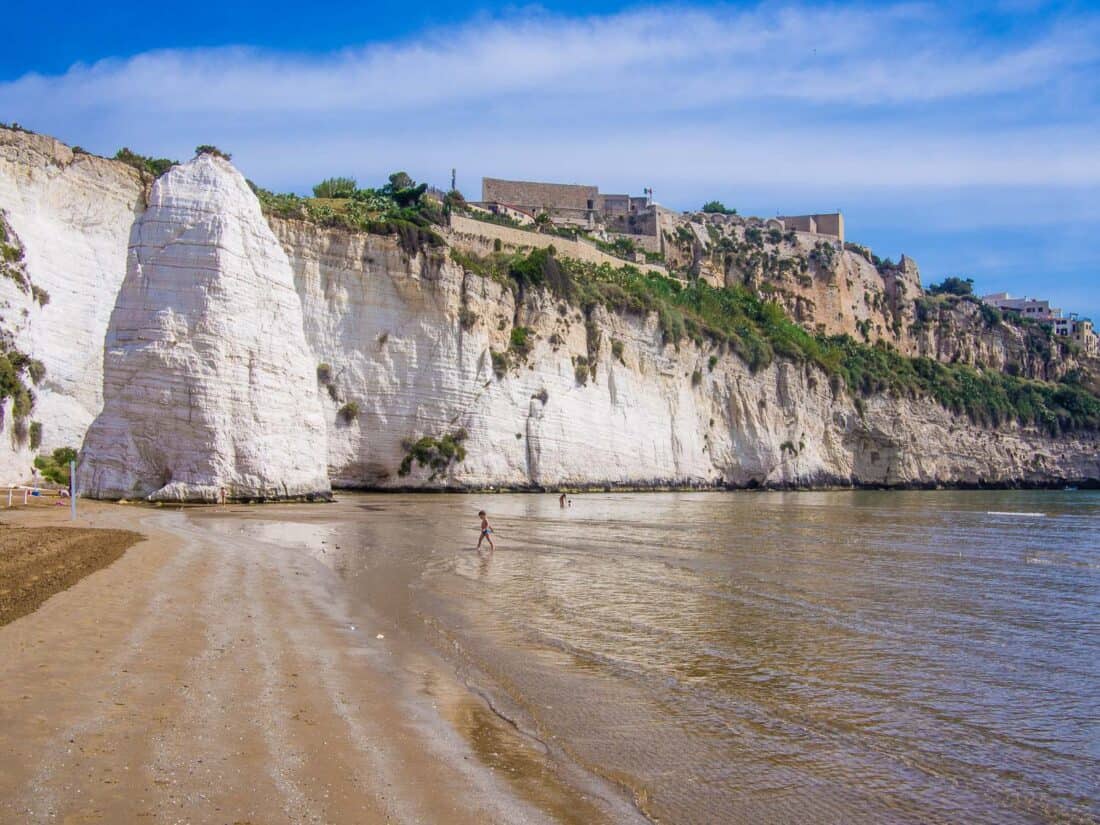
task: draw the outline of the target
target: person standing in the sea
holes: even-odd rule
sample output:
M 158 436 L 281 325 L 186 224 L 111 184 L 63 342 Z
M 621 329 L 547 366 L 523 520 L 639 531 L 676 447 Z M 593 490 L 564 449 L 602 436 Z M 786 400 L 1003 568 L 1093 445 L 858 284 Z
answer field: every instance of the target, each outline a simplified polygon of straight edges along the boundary
M 563 510 L 566 506 L 566 495 L 563 491 L 559 498 L 559 505 Z
M 491 551 L 495 550 L 491 535 L 493 531 L 487 519 L 486 511 L 482 510 L 478 514 L 481 520 L 481 530 L 477 547 L 479 551 L 483 540 L 488 542 Z

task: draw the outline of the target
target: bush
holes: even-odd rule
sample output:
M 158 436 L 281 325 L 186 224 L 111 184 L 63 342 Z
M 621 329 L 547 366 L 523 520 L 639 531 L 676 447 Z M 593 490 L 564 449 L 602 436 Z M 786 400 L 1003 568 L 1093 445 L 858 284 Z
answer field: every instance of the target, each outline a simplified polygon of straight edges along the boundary
M 7 398 L 12 398 L 12 414 L 17 423 L 26 418 L 34 408 L 35 400 L 34 394 L 24 381 L 24 376 L 30 377 L 32 381 L 41 380 L 45 373 L 45 368 L 40 362 L 13 348 L 9 348 L 4 336 L 0 336 L 0 404 Z
M 624 346 L 623 342 L 617 339 L 612 339 L 611 344 L 611 350 L 613 357 L 623 363 Z
M 348 401 L 338 411 L 339 416 L 345 423 L 349 424 L 356 420 L 360 413 L 360 405 L 355 401 Z
M 969 278 L 964 279 L 957 277 L 947 277 L 940 283 L 930 285 L 926 291 L 931 295 L 939 295 L 944 294 L 960 296 L 973 296 L 973 279 Z
M 195 152 L 196 156 L 207 154 L 213 155 L 221 158 L 227 161 L 231 160 L 232 155 L 219 149 L 219 148 L 213 145 L 204 144 L 196 147 Z
M 114 159 L 141 171 L 150 174 L 154 177 L 158 177 L 166 172 L 174 165 L 179 165 L 178 161 L 162 158 L 155 158 L 138 154 L 124 146 L 116 152 Z
M 490 350 L 490 355 L 493 371 L 498 379 L 503 378 L 507 371 L 509 366 L 509 361 L 506 354 Z
M 313 187 L 313 193 L 315 198 L 326 198 L 330 199 L 351 198 L 357 189 L 357 182 L 355 178 L 347 177 L 333 177 L 324 180 Z
M 980 306 L 980 312 L 984 322 L 988 327 L 993 328 L 999 326 L 1003 321 L 1003 316 L 1000 310 L 995 307 L 983 303 Z
M 29 442 L 31 449 L 37 450 L 40 447 L 42 438 L 42 423 L 37 421 L 32 421 L 29 427 Z
M 522 326 L 517 326 L 512 329 L 510 336 L 510 350 L 521 358 L 526 358 L 533 344 L 531 332 L 529 328 Z
M 414 462 L 432 470 L 429 480 L 433 480 L 455 463 L 461 463 L 468 453 L 462 443 L 469 437 L 465 429 L 460 429 L 452 433 L 446 434 L 439 438 L 425 436 L 415 441 L 407 441 L 403 443 L 406 453 L 398 469 L 398 474 L 403 477 L 410 474 Z
M 327 384 L 331 383 L 333 378 L 332 367 L 327 363 L 320 363 L 317 367 L 316 371 L 317 379 L 323 384 Z
M 54 450 L 50 456 L 39 456 L 34 459 L 34 465 L 42 474 L 43 478 L 54 483 L 64 486 L 68 485 L 70 481 L 70 462 L 75 461 L 77 457 L 77 451 L 70 447 L 62 447 Z
M 698 368 L 692 372 L 691 378 L 692 386 L 695 387 L 699 386 L 702 382 L 703 377 L 702 373 Z
M 703 204 L 702 211 L 705 213 L 713 213 L 729 215 L 736 215 L 738 210 L 725 207 L 723 203 L 717 200 L 713 200 Z
M 718 357 L 714 355 L 711 355 L 708 360 L 708 370 L 712 372 L 715 368 L 718 362 Z

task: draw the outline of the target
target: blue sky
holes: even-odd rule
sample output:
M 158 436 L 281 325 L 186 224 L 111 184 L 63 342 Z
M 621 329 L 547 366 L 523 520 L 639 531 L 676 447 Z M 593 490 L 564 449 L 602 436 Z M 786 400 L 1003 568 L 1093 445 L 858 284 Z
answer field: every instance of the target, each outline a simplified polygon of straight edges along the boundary
M 0 121 L 14 121 L 106 155 L 124 144 L 145 153 L 185 159 L 199 142 L 222 145 L 248 177 L 269 188 L 304 192 L 321 177 L 348 173 L 368 185 L 399 168 L 441 185 L 456 166 L 460 188 L 476 198 L 481 175 L 596 183 L 607 192 L 654 188 L 658 201 L 675 208 L 693 208 L 715 197 L 749 215 L 844 209 L 849 237 L 895 259 L 902 251 L 918 260 L 926 283 L 951 275 L 973 276 L 979 289 L 1048 296 L 1061 306 L 1100 318 L 1100 10 L 1092 4 L 1005 0 L 983 4 L 890 3 L 636 4 L 599 2 L 501 6 L 442 3 L 227 3 L 192 10 L 161 4 L 90 6 L 62 2 L 43 7 L 19 0 L 3 14 L 10 33 L 0 54 Z

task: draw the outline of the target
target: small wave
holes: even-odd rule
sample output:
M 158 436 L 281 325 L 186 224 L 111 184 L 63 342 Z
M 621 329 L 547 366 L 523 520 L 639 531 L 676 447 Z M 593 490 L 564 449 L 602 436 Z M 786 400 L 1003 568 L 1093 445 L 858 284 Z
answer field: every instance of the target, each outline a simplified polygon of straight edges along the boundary
M 986 515 L 988 515 L 1022 517 L 1045 517 L 1046 513 L 1040 512 L 1010 511 L 987 511 Z

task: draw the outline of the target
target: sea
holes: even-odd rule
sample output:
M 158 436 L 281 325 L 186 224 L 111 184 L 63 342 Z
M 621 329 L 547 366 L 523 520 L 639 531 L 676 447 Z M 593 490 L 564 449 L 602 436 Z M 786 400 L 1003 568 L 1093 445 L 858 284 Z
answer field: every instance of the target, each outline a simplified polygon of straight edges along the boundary
M 648 817 L 662 823 L 973 823 L 1100 822 L 1100 491 L 844 491 L 804 492 L 572 494 L 562 507 L 557 495 L 350 495 L 337 540 L 345 542 L 337 572 L 357 599 L 406 626 L 412 626 L 519 730 L 545 743 L 553 757 L 614 784 Z M 481 508 L 488 512 L 496 549 L 476 548 Z

